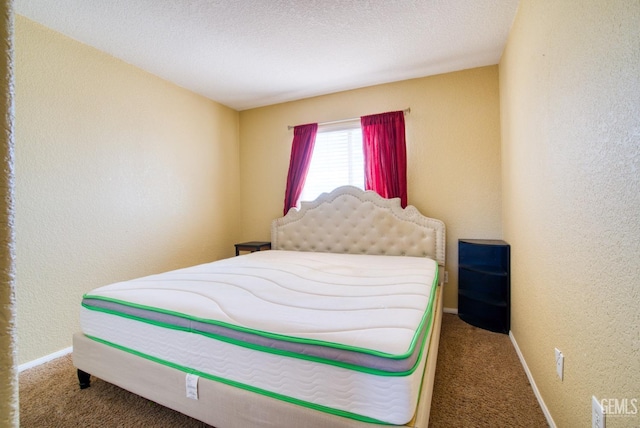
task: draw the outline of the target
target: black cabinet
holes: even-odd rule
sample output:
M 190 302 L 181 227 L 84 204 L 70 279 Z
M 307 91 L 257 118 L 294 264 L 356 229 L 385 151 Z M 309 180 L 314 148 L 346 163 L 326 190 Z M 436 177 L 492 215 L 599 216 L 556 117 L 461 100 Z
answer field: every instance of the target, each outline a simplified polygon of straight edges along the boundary
M 458 314 L 461 319 L 472 325 L 495 332 L 508 333 L 510 328 L 510 245 L 500 240 L 481 240 L 461 239 L 458 243 L 459 268 L 458 277 Z

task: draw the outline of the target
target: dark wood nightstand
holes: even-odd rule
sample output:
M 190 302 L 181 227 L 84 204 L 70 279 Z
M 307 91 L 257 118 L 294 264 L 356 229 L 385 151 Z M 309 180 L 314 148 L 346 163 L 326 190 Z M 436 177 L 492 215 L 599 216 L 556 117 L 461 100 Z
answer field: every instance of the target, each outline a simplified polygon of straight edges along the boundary
M 251 252 L 267 250 L 271 250 L 271 242 L 259 241 L 251 241 L 247 242 L 235 244 L 235 248 L 236 256 L 240 255 L 240 251 L 246 251 Z

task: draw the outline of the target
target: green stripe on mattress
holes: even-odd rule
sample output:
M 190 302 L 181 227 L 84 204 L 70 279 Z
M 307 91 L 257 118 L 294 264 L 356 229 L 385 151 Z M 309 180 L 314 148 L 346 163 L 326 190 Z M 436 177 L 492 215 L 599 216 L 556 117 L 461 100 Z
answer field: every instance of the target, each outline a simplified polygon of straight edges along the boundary
M 235 381 L 212 375 L 184 366 L 177 364 L 131 349 L 93 336 L 85 335 L 88 338 L 102 344 L 163 365 L 183 372 L 197 375 L 197 376 L 256 393 L 276 399 L 334 415 L 364 422 L 381 425 L 394 425 L 379 420 L 354 413 L 309 402 L 273 392 Z
M 88 307 L 85 306 L 87 309 L 111 314 L 158 326 L 158 327 L 184 331 L 201 335 L 238 346 L 272 354 L 336 366 L 350 370 L 362 372 L 379 376 L 398 377 L 406 376 L 412 373 L 418 368 L 424 347 L 428 345 L 428 340 L 424 340 L 415 363 L 409 370 L 398 372 L 391 372 L 328 359 L 316 356 L 300 354 L 290 351 L 258 345 L 206 332 L 204 332 L 147 319 L 102 308 Z M 433 292 L 426 313 L 430 315 L 427 319 L 428 324 L 425 333 L 427 337 L 430 333 L 431 327 L 435 314 L 433 310 L 434 297 L 436 293 Z
M 86 299 L 93 299 L 111 302 L 121 305 L 174 316 L 188 320 L 210 324 L 250 334 L 254 334 L 271 339 L 306 344 L 317 345 L 377 356 L 389 359 L 406 359 L 414 353 L 416 344 L 420 338 L 419 334 L 423 329 L 425 322 L 430 324 L 426 327 L 430 327 L 434 300 L 438 283 L 439 270 L 436 269 L 431 288 L 428 305 L 405 353 L 401 354 L 391 354 L 375 350 L 319 340 L 294 337 L 235 325 L 221 321 L 201 318 L 179 312 L 143 305 L 106 297 L 86 294 L 82 297 Z M 184 327 L 180 327 L 158 321 L 154 321 L 108 309 L 94 307 L 83 303 L 82 306 L 90 310 L 99 311 L 156 325 L 161 327 L 189 331 L 193 330 Z M 216 339 L 222 340 L 242 346 L 250 347 L 242 342 L 199 331 L 192 331 L 196 333 L 206 335 Z

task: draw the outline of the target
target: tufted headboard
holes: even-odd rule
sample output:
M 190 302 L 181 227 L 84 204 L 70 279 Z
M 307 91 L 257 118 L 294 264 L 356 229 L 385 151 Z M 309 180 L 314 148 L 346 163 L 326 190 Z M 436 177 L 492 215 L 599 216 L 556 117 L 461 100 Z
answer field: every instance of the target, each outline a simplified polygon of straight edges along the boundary
M 425 217 L 414 206 L 401 207 L 399 198 L 385 199 L 372 191 L 365 191 L 352 186 L 342 186 L 329 193 L 323 193 L 313 202 L 302 202 L 300 209 L 290 209 L 286 215 L 273 221 L 271 227 L 272 249 L 281 250 L 383 255 L 393 255 L 429 257 L 437 261 L 440 266 L 445 266 L 445 226 L 442 221 Z

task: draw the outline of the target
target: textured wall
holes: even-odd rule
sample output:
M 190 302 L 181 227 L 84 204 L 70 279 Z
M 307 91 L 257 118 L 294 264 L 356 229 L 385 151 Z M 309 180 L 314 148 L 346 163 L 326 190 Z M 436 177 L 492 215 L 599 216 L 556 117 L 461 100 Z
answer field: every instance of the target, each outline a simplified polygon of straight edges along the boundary
M 426 215 L 443 220 L 447 227 L 447 266 L 450 282 L 445 291 L 445 307 L 457 308 L 457 238 L 501 238 L 500 139 L 498 79 L 497 66 L 493 66 L 345 92 L 241 112 L 242 230 L 244 240 L 269 239 L 269 226 L 272 219 L 281 216 L 292 137 L 288 125 L 336 120 L 411 107 L 411 112 L 406 118 L 408 162 L 408 203 L 414 205 Z
M 640 1 L 522 0 L 500 67 L 504 236 L 512 246 L 512 330 L 548 408 L 558 427 L 590 426 L 592 394 L 599 399 L 640 399 L 640 32 Z M 607 427 L 640 426 L 640 415 L 607 418 Z M 565 378 L 561 382 L 555 375 L 554 346 L 565 355 Z
M 79 329 L 78 312 L 82 294 L 94 287 L 112 282 L 212 260 L 233 255 L 233 244 L 239 235 L 239 157 L 237 112 L 192 93 L 18 16 L 16 22 L 16 210 L 19 361 L 24 363 L 70 346 L 72 333 Z
M 0 114 L 3 130 L 0 134 L 0 159 L 2 159 L 2 175 L 0 179 L 0 427 L 18 427 L 18 393 L 16 345 L 16 312 L 14 256 L 14 200 L 13 191 L 14 187 L 13 156 L 14 147 L 13 86 L 14 63 L 13 58 L 13 16 L 12 9 L 13 1 L 0 2 L 0 37 L 3 41 L 0 56 L 0 83 L 2 94 L 0 98 Z

